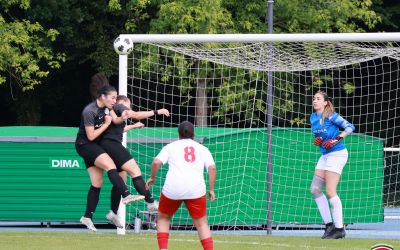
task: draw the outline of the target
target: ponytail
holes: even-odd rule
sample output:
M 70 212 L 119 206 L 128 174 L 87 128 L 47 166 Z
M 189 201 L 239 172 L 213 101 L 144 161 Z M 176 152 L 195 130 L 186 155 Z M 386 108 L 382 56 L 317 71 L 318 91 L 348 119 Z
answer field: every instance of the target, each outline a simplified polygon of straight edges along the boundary
M 322 118 L 322 124 L 323 124 L 326 118 L 330 116 L 333 112 L 335 112 L 334 106 L 333 105 L 331 101 L 329 100 L 328 100 L 326 105 L 324 111 Z
M 327 94 L 323 91 L 320 90 L 316 92 L 320 94 L 321 94 L 326 102 L 327 102 L 327 105 L 325 106 L 322 118 L 322 124 L 323 124 L 326 118 L 330 116 L 334 111 L 335 113 L 335 109 Z

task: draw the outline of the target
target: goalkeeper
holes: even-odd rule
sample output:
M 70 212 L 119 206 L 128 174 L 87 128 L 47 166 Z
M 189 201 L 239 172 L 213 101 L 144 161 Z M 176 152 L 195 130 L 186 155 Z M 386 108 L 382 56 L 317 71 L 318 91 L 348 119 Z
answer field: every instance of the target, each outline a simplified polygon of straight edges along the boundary
M 141 171 L 139 167 L 128 150 L 122 145 L 123 133 L 135 128 L 142 128 L 145 126 L 140 122 L 130 125 L 126 125 L 126 119 L 131 118 L 137 120 L 145 119 L 157 114 L 162 115 L 169 116 L 169 111 L 166 109 L 162 109 L 151 111 L 134 112 L 130 109 L 131 104 L 130 100 L 126 96 L 120 95 L 116 98 L 116 103 L 110 112 L 113 122 L 104 133 L 100 145 L 112 159 L 115 163 L 118 171 L 124 180 L 126 181 L 126 171 L 131 175 L 133 185 L 139 194 L 144 196 L 147 203 L 147 207 L 149 211 L 158 211 L 158 202 L 154 200 L 150 192 L 145 187 L 145 183 L 142 177 Z M 118 189 L 113 187 L 111 191 L 111 210 L 105 217 L 118 227 L 123 227 L 117 214 L 117 213 L 121 198 L 121 194 Z
M 326 93 L 322 91 L 318 91 L 314 96 L 313 101 L 313 107 L 315 111 L 310 117 L 310 121 L 315 139 L 314 144 L 319 147 L 322 154 L 317 163 L 311 186 L 311 192 L 315 200 L 325 225 L 325 232 L 321 238 L 324 239 L 336 239 L 345 237 L 345 232 L 343 222 L 342 204 L 336 190 L 343 169 L 348 159 L 348 151 L 343 143 L 343 139 L 354 131 L 356 127 L 335 112 L 333 104 L 329 99 Z M 328 201 L 322 190 L 324 185 L 331 205 L 331 211 L 329 208 Z M 339 128 L 343 129 L 343 133 L 339 131 Z

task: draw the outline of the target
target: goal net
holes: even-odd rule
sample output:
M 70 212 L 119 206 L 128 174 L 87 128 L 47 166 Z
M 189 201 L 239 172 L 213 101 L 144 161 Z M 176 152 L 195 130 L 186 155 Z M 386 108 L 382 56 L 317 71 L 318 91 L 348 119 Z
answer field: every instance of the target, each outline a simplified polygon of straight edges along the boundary
M 128 56 L 120 55 L 120 93 L 126 92 L 132 102 L 133 110 L 140 111 L 167 108 L 171 113 L 171 117 L 155 116 L 143 121 L 145 128 L 128 132 L 127 145 L 142 171 L 145 180 L 149 177 L 151 163 L 162 147 L 178 138 L 177 127 L 184 119 L 195 123 L 196 139 L 211 150 L 217 164 L 216 201 L 207 204 L 209 223 L 213 229 L 232 230 L 293 228 L 302 226 L 311 227 L 324 224 L 310 192 L 310 187 L 316 164 L 321 154 L 318 147 L 314 146 L 309 119 L 313 111 L 312 100 L 316 90 L 325 91 L 332 100 L 337 112 L 357 127 L 355 132 L 344 140 L 349 153 L 349 159 L 344 169 L 337 190 L 343 204 L 344 223 L 357 227 L 365 223 L 383 222 L 385 208 L 400 207 L 399 141 L 400 137 L 400 70 L 399 34 L 348 34 L 300 35 L 188 35 L 142 36 L 126 35 L 135 42 L 133 52 Z M 192 228 L 192 220 L 183 205 L 176 213 L 171 222 L 171 227 L 177 229 Z M 126 216 L 128 222 L 132 222 L 135 216 L 140 216 L 146 222 L 145 204 L 136 203 L 127 207 Z M 168 166 L 162 166 L 152 192 L 158 200 Z

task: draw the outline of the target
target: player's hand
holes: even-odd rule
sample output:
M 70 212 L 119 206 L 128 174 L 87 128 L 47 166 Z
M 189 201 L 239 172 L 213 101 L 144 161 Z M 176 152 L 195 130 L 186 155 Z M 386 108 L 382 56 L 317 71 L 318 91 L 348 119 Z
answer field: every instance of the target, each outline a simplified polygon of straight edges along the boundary
M 215 199 L 215 195 L 214 191 L 208 191 L 209 197 L 210 202 L 213 202 Z
M 322 146 L 325 148 L 329 150 L 330 149 L 334 146 L 342 139 L 344 138 L 342 137 L 338 136 L 333 139 L 330 139 L 325 142 L 324 142 Z
M 316 137 L 314 141 L 314 145 L 318 146 L 322 146 L 321 145 L 323 141 L 323 138 L 321 137 Z
M 164 108 L 162 109 L 157 110 L 157 114 L 160 115 L 164 115 L 168 117 L 170 116 L 170 114 L 168 110 Z
M 153 178 L 149 178 L 146 182 L 145 188 L 147 189 L 145 190 L 149 190 L 152 185 L 154 185 L 154 179 Z
M 144 124 L 140 122 L 136 122 L 133 126 L 135 128 L 139 128 L 140 129 L 144 127 Z

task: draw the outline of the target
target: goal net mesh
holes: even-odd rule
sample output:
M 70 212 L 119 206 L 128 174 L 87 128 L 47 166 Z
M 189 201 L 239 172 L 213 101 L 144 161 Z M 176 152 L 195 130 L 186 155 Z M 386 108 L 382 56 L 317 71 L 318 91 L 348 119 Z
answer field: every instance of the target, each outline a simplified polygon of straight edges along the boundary
M 354 125 L 357 130 L 343 141 L 349 152 L 349 159 L 344 169 L 337 190 L 343 204 L 343 216 L 345 224 L 380 222 L 384 219 L 384 207 L 400 207 L 399 152 L 385 153 L 385 148 L 398 148 L 400 135 L 399 46 L 396 42 L 373 43 L 369 42 L 275 42 L 271 43 L 172 43 L 164 44 L 136 43 L 128 61 L 128 95 L 132 102 L 132 110 L 139 111 L 167 108 L 171 113 L 171 117 L 157 115 L 143 121 L 145 128 L 128 132 L 128 147 L 141 169 L 145 181 L 149 176 L 151 163 L 162 147 L 178 138 L 177 127 L 184 119 L 195 123 L 196 140 L 209 148 L 213 155 L 217 165 L 216 201 L 207 203 L 208 220 L 212 228 L 241 230 L 246 229 L 266 229 L 268 206 L 268 191 L 271 195 L 272 228 L 297 225 L 319 225 L 323 223 L 310 191 L 310 187 L 316 164 L 321 154 L 318 147 L 314 146 L 309 119 L 313 111 L 312 100 L 316 90 L 325 91 L 332 100 L 337 112 Z M 192 221 L 186 209 L 183 205 L 176 213 L 171 222 L 171 228 L 184 228 L 192 226 Z M 268 116 L 267 101 L 271 98 L 273 104 L 271 149 L 272 171 L 268 172 Z M 130 223 L 137 214 L 146 222 L 145 204 L 136 203 L 127 207 L 127 219 Z M 168 167 L 164 165 L 160 170 L 152 194 L 158 200 Z M 272 76 L 273 96 L 268 96 L 268 75 Z M 268 190 L 268 174 L 272 175 L 272 190 Z

